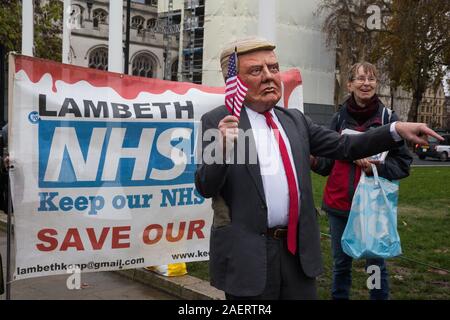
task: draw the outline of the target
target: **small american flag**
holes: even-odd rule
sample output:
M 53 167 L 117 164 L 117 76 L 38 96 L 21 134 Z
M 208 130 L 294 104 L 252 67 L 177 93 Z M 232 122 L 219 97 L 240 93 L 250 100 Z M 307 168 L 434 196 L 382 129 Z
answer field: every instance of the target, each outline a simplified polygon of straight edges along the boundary
M 240 78 L 237 74 L 236 66 L 237 62 L 237 55 L 236 50 L 229 58 L 227 78 L 226 81 L 225 104 L 228 109 L 230 113 L 240 119 L 240 114 L 244 99 L 248 88 L 245 84 Z

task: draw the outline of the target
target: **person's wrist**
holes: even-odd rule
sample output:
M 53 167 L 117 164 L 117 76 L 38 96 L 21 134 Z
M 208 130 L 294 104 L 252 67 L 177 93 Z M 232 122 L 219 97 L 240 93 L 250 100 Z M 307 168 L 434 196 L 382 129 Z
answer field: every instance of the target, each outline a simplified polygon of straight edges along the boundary
M 399 132 L 401 132 L 401 123 L 400 121 L 396 121 L 392 123 L 391 122 L 390 129 L 391 137 L 392 137 L 394 141 L 398 142 L 402 140 L 403 140 L 403 138 L 400 134 Z

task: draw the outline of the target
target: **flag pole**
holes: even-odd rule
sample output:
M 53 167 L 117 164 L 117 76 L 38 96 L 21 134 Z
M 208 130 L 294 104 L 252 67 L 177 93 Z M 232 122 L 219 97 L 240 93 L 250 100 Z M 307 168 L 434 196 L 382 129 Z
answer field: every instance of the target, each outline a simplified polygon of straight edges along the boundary
M 69 63 L 70 47 L 71 25 L 70 26 L 71 6 L 71 0 L 64 0 L 64 4 L 63 23 L 62 56 L 62 63 L 66 63 L 67 64 Z
M 123 1 L 109 1 L 109 25 L 108 48 L 108 71 L 113 72 L 121 73 L 124 71 L 123 66 L 123 33 L 122 29 L 123 13 Z
M 6 166 L 7 174 L 7 227 L 6 231 L 7 235 L 7 253 L 6 288 L 6 300 L 11 300 L 11 284 L 12 280 L 11 273 L 11 264 L 12 266 L 11 251 L 12 242 L 11 240 L 13 235 L 12 216 L 13 209 L 12 200 L 11 184 L 10 171 L 13 167 L 9 161 L 9 147 L 10 141 L 9 136 L 10 130 L 10 126 L 9 124 L 2 129 L 3 133 L 3 140 L 4 146 L 3 153 L 3 157 L 8 157 L 7 168 Z M 15 68 L 15 54 L 10 53 L 8 57 L 9 62 L 8 79 L 8 114 L 12 115 L 11 114 L 13 97 L 12 90 L 14 82 L 13 83 Z M 5 164 L 2 160 L 1 166 L 5 166 Z
M 12 226 L 12 222 L 11 218 L 12 212 L 11 214 L 12 209 L 11 202 L 11 188 L 9 172 L 9 167 L 8 170 L 8 194 L 7 199 L 8 203 L 7 214 L 7 260 L 6 283 L 6 300 L 10 300 L 11 299 L 10 294 L 11 296 L 11 248 Z
M 29 56 L 33 56 L 34 32 L 33 3 L 33 1 L 22 1 L 22 35 L 21 33 L 22 39 L 22 49 L 21 54 Z
M 237 51 L 237 46 L 235 46 L 234 55 L 235 53 L 235 61 L 237 70 L 237 74 L 236 75 L 238 74 L 239 70 L 238 62 Z M 235 94 L 233 97 L 233 102 L 232 115 L 235 115 Z

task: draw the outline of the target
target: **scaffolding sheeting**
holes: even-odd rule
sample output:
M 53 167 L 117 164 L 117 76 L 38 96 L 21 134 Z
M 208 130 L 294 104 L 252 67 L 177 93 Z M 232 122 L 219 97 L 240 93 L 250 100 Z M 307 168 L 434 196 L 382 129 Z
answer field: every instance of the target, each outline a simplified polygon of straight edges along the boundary
M 320 0 L 285 0 L 277 2 L 276 31 L 276 41 L 277 47 L 275 51 L 279 59 L 282 70 L 286 70 L 295 67 L 301 70 L 305 103 L 327 105 L 334 105 L 335 53 L 334 50 L 328 49 L 325 44 L 325 37 L 321 30 L 323 18 L 314 15 Z M 204 32 L 203 65 L 203 84 L 214 86 L 224 85 L 219 60 L 220 53 L 225 44 L 238 38 L 254 35 L 258 35 L 258 0 L 206 0 Z M 267 37 L 271 35 L 260 35 Z

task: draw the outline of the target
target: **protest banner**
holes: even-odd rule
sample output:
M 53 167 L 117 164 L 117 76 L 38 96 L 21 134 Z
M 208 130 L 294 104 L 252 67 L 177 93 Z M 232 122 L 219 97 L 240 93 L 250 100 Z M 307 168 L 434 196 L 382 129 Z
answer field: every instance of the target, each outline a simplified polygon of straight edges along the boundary
M 194 181 L 196 165 L 194 158 L 200 118 L 203 114 L 224 103 L 224 88 L 136 77 L 63 64 L 19 55 L 10 55 L 9 144 L 11 188 L 14 212 L 15 260 L 13 280 L 47 275 L 66 273 L 68 268 L 77 266 L 84 272 L 124 269 L 183 262 L 208 260 L 209 232 L 212 220 L 211 203 L 196 191 Z M 302 110 L 301 81 L 300 72 L 295 69 L 283 73 L 283 97 L 280 102 L 281 106 L 294 105 Z

